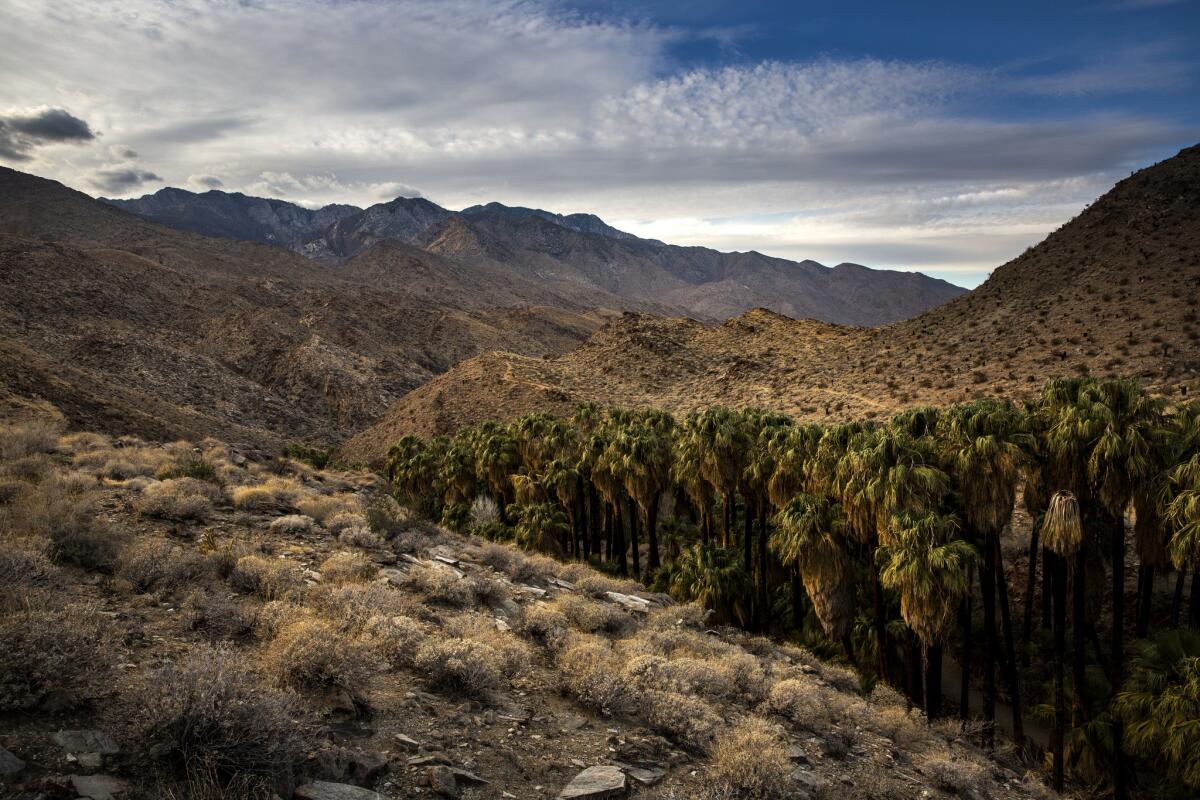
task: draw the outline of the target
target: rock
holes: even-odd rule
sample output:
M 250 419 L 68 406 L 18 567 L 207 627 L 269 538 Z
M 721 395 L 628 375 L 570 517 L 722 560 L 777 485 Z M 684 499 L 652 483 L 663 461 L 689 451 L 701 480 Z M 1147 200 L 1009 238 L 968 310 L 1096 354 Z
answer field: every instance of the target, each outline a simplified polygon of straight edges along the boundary
M 457 767 L 450 767 L 451 771 L 455 777 L 457 782 L 468 785 L 489 785 L 488 781 L 464 769 Z
M 807 795 L 812 795 L 821 791 L 824 787 L 825 783 L 819 778 L 807 770 L 799 767 L 791 773 L 792 779 L 799 789 Z
M 803 747 L 793 744 L 788 746 L 787 751 L 788 758 L 795 763 L 807 765 L 809 761 L 807 754 Z
M 353 752 L 348 759 L 348 767 L 349 773 L 354 783 L 360 786 L 371 786 L 387 771 L 389 762 L 382 752 L 377 751 Z
M 648 787 L 653 786 L 660 782 L 666 776 L 666 769 L 659 767 L 653 767 L 649 768 L 639 767 L 629 767 L 624 770 L 631 780 L 638 784 Z
M 540 599 L 547 598 L 549 593 L 544 589 L 538 587 L 527 585 L 519 585 L 518 590 L 524 593 Z
M 575 585 L 568 581 L 558 578 L 554 578 L 549 581 L 550 584 L 568 591 L 574 591 Z
M 88 776 L 72 775 L 69 779 L 75 791 L 80 797 L 92 800 L 114 800 L 128 791 L 129 787 L 125 781 L 104 775 L 92 775 Z
M 99 753 L 81 753 L 76 755 L 76 759 L 79 766 L 84 769 L 93 770 L 97 770 L 101 768 L 103 763 L 103 756 Z
M 457 558 L 453 558 L 441 555 L 434 555 L 434 560 L 452 567 L 456 567 L 459 566 L 460 562 Z
M 0 745 L 0 776 L 9 776 L 17 774 L 25 768 L 25 762 Z
M 404 586 L 405 573 L 399 569 L 393 568 L 381 568 L 378 573 L 379 578 L 397 586 Z
M 437 765 L 429 768 L 426 773 L 426 779 L 429 786 L 434 793 L 442 797 L 451 798 L 458 798 L 460 793 L 454 772 L 447 766 Z
M 446 754 L 439 751 L 434 752 L 426 755 L 411 757 L 407 760 L 408 766 L 414 767 L 438 765 L 448 766 L 452 763 Z
M 65 750 L 72 753 L 97 753 L 103 755 L 113 755 L 120 752 L 119 747 L 114 739 L 107 733 L 96 730 L 77 730 L 73 731 L 60 731 L 52 736 L 53 741 Z
M 609 591 L 604 593 L 604 596 L 611 601 L 634 613 L 648 613 L 650 606 L 649 601 L 636 596 Z
M 321 781 L 314 782 L 298 787 L 292 797 L 302 800 L 383 800 L 383 796 L 371 790 L 347 784 L 333 783 Z
M 579 773 L 558 795 L 559 800 L 603 800 L 625 796 L 627 790 L 626 775 L 616 766 L 592 766 Z
M 394 735 L 393 740 L 400 748 L 410 752 L 416 752 L 419 750 L 420 746 L 418 742 L 404 734 L 398 733 Z

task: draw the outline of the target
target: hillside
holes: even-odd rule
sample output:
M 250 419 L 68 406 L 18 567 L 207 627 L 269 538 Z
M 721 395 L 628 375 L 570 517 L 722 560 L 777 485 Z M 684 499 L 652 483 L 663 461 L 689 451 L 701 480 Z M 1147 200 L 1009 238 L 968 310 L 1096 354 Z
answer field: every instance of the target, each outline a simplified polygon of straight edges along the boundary
M 532 282 L 479 269 L 466 274 L 462 265 L 393 241 L 371 249 L 335 270 L 278 247 L 208 237 L 159 226 L 57 184 L 10 170 L 0 170 L 0 408 L 5 412 L 54 404 L 76 425 L 157 436 L 220 435 L 235 441 L 277 445 L 292 440 L 331 441 L 370 422 L 400 396 L 464 359 L 498 346 L 536 356 L 560 353 L 580 342 L 610 314 L 600 292 L 566 298 Z
M 868 797 L 1033 799 L 1049 795 L 1008 753 L 989 759 L 951 719 L 928 724 L 890 688 L 863 694 L 856 675 L 803 649 L 712 624 L 703 611 L 591 569 L 440 529 L 398 508 L 374 475 L 314 470 L 294 461 L 263 463 L 215 440 L 163 444 L 29 427 L 0 429 L 0 475 L 6 499 L 0 511 L 0 793 L 15 800 L 66 797 L 352 800 L 436 796 L 447 798 L 754 798 L 832 800 Z
M 717 326 L 630 314 L 613 321 L 577 349 L 549 361 L 500 352 L 482 354 L 402 398 L 375 427 L 350 440 L 342 450 L 348 457 L 368 461 L 379 458 L 387 444 L 407 432 L 429 435 L 490 418 L 506 419 L 538 409 L 565 412 L 584 399 L 627 406 L 652 405 L 682 412 L 717 403 L 742 407 L 758 405 L 818 421 L 889 413 L 908 406 L 952 402 L 982 393 L 1024 398 L 1055 374 L 1138 375 L 1150 387 L 1170 393 L 1200 390 L 1200 145 L 1129 177 L 1037 246 L 999 268 L 979 289 L 913 319 L 874 329 L 831 325 L 755 310 Z
M 846 324 L 876 325 L 905 319 L 961 295 L 964 289 L 920 274 L 871 269 L 850 263 L 829 268 L 814 261 L 796 262 L 755 253 L 723 253 L 703 247 L 681 247 L 640 238 L 611 227 L 593 214 L 563 214 L 491 203 L 453 212 L 422 198 L 400 198 L 363 209 L 333 205 L 314 211 L 280 201 L 212 191 L 196 194 L 177 189 L 165 189 L 139 199 L 104 201 L 165 225 L 205 234 L 281 245 L 325 264 L 338 265 L 384 242 L 411 244 L 474 269 L 530 280 L 566 296 L 616 296 L 619 309 L 681 315 L 717 322 L 759 306 L 784 314 Z

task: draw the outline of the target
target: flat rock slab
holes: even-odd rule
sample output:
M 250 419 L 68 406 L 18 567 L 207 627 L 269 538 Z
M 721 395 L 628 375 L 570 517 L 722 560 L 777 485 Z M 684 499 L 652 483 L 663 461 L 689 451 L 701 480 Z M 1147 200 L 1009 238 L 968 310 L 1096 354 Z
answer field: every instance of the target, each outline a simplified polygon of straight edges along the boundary
M 126 793 L 129 787 L 126 782 L 109 776 L 101 775 L 82 776 L 76 775 L 69 778 L 73 788 L 79 797 L 94 800 L 114 800 Z
M 624 796 L 627 791 L 626 774 L 617 766 L 592 766 L 580 772 L 558 795 L 559 800 L 605 800 Z
M 629 611 L 637 613 L 648 613 L 651 605 L 651 603 L 643 598 L 632 595 L 609 591 L 605 593 L 605 597 L 609 600 L 621 606 Z
M 52 736 L 53 741 L 68 752 L 79 753 L 98 753 L 104 755 L 111 755 L 119 753 L 119 747 L 113 737 L 104 732 L 96 730 L 76 730 L 72 731 L 60 731 Z
M 653 786 L 662 781 L 666 774 L 666 770 L 661 768 L 628 767 L 624 771 L 634 782 L 643 786 Z
M 304 800 L 384 800 L 381 795 L 371 790 L 347 784 L 335 783 L 320 781 L 315 782 L 298 787 L 292 797 Z
M 25 762 L 0 745 L 0 776 L 9 776 L 17 774 L 25 768 Z

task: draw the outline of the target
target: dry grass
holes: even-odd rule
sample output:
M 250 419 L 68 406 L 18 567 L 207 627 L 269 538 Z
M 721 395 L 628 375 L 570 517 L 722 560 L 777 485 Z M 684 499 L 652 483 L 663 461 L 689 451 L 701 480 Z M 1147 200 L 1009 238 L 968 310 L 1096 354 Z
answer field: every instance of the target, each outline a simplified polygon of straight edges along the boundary
M 164 590 L 177 590 L 199 578 L 207 569 L 207 562 L 197 554 L 164 541 L 143 539 L 128 544 L 122 551 L 116 562 L 116 574 L 130 583 L 136 592 L 147 592 L 153 589 Z
M 594 601 L 577 595 L 563 594 L 555 598 L 551 605 L 564 616 L 568 623 L 576 630 L 586 633 L 602 633 L 617 636 L 624 634 L 633 627 L 634 621 L 628 613 L 612 604 Z
M 323 584 L 308 588 L 304 596 L 309 607 L 340 623 L 349 630 L 360 631 L 366 626 L 371 618 L 380 615 L 391 616 L 398 615 L 420 618 L 430 614 L 430 609 L 411 595 L 395 590 L 382 582 L 337 585 Z
M 121 547 L 122 535 L 95 515 L 97 494 L 89 488 L 84 488 L 77 480 L 65 480 L 53 475 L 37 484 L 23 486 L 6 505 L 0 506 L 0 533 L 12 538 L 35 537 L 49 542 L 48 556 L 57 563 L 68 563 L 95 570 L 109 570 Z
M 635 707 L 638 699 L 634 694 L 635 690 L 622 675 L 622 661 L 609 642 L 599 636 L 578 636 L 569 642 L 555 660 L 563 691 L 585 706 L 608 715 L 620 714 Z
M 639 713 L 654 731 L 685 747 L 698 752 L 706 752 L 712 745 L 717 732 L 723 725 L 720 715 L 712 705 L 696 697 L 668 691 L 650 690 L 638 695 Z
M 703 776 L 713 800 L 775 800 L 789 795 L 791 765 L 782 737 L 776 727 L 759 717 L 748 717 L 717 737 L 711 753 L 711 761 Z
M 273 519 L 269 526 L 272 533 L 285 536 L 301 536 L 313 533 L 316 528 L 316 523 L 311 517 L 300 514 L 290 514 Z
M 239 592 L 258 595 L 261 599 L 269 601 L 284 598 L 298 591 L 303 585 L 301 577 L 294 565 L 284 560 L 268 558 L 256 555 L 247 555 L 238 559 L 230 577 L 230 583 Z
M 144 488 L 136 506 L 141 513 L 150 516 L 175 520 L 203 521 L 211 516 L 213 506 L 222 496 L 220 490 L 211 483 L 191 477 L 172 478 L 148 485 Z
M 413 618 L 401 615 L 388 616 L 379 614 L 368 619 L 363 630 L 370 646 L 385 659 L 392 668 L 409 667 L 414 664 L 418 650 L 428 635 L 428 629 L 421 623 Z
M 383 547 L 385 543 L 382 537 L 364 526 L 358 527 L 343 527 L 338 535 L 338 541 L 345 546 L 371 550 Z
M 339 631 L 337 627 L 325 620 L 310 618 L 297 620 L 282 626 L 263 654 L 264 669 L 282 686 L 299 689 L 342 689 L 354 696 L 360 696 L 370 673 L 367 655 L 361 642 Z
M 445 628 L 451 635 L 488 646 L 496 653 L 500 670 L 505 677 L 511 679 L 528 671 L 531 661 L 530 646 L 508 630 L 502 630 L 491 615 L 470 612 L 451 619 Z
M 412 565 L 405 577 L 405 588 L 424 597 L 428 601 L 454 607 L 464 607 L 473 605 L 476 599 L 475 591 L 471 581 L 460 577 L 447 567 L 433 564 Z
M 323 524 L 341 514 L 357 512 L 359 507 L 357 499 L 352 496 L 334 496 L 315 495 L 301 498 L 296 504 L 299 512 Z M 366 524 L 364 517 L 362 524 Z
M 60 609 L 35 609 L 19 610 L 0 617 L 0 710 L 22 710 L 35 707 L 47 693 L 57 690 L 68 691 L 76 701 L 85 698 L 93 686 L 108 673 L 113 657 L 112 640 L 108 621 L 95 609 L 82 605 L 69 605 Z
M 62 586 L 66 579 L 61 570 L 53 564 L 47 554 L 50 547 L 49 541 L 40 537 L 0 538 L 0 613 L 23 607 L 32 592 L 51 590 Z
M 183 603 L 188 615 L 188 626 L 193 630 L 199 631 L 213 642 L 238 640 L 248 637 L 254 629 L 258 610 L 255 605 L 241 598 L 229 596 L 222 592 L 201 591 L 191 594 Z
M 178 664 L 171 664 L 135 683 L 127 693 L 125 705 L 134 717 L 131 721 L 135 739 L 181 775 L 201 764 L 212 771 L 224 783 L 238 775 L 265 778 L 277 792 L 289 797 L 310 744 L 300 707 L 291 693 L 269 687 L 248 666 L 245 658 L 232 649 L 199 647 Z
M 0 460 L 9 461 L 36 453 L 48 453 L 56 448 L 62 424 L 51 420 L 38 419 L 0 426 Z
M 956 758 L 942 749 L 937 751 L 921 754 L 914 760 L 919 770 L 938 788 L 951 793 L 956 796 L 961 797 L 979 793 L 989 777 L 989 772 L 981 763 L 963 758 Z
M 427 638 L 417 649 L 414 660 L 416 670 L 423 675 L 431 687 L 472 697 L 481 697 L 501 686 L 503 678 L 503 659 L 490 645 L 466 639 L 439 637 Z
M 366 517 L 356 510 L 345 510 L 334 514 L 324 519 L 324 527 L 331 533 L 338 534 L 350 529 L 358 528 L 370 532 L 370 528 Z
M 364 583 L 374 578 L 378 573 L 378 567 L 370 560 L 360 554 L 347 552 L 340 552 L 331 556 L 321 563 L 318 569 L 321 575 L 322 582 L 338 585 L 350 583 Z
M 258 512 L 283 511 L 296 511 L 298 501 L 307 494 L 306 490 L 295 481 L 283 478 L 273 477 L 261 483 L 235 488 L 230 495 L 234 506 L 239 509 Z

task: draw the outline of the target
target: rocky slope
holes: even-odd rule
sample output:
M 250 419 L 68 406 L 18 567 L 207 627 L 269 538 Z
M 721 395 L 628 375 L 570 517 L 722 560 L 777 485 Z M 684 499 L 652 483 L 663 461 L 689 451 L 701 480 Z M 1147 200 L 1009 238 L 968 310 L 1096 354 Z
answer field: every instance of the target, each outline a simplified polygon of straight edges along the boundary
M 193 798 L 376 800 L 433 796 L 471 800 L 510 798 L 782 798 L 844 800 L 861 797 L 1031 799 L 1049 795 L 1008 753 L 990 760 L 961 733 L 956 719 L 928 725 L 891 689 L 864 694 L 850 670 L 819 661 L 809 651 L 707 624 L 703 612 L 595 571 L 439 529 L 396 508 L 373 475 L 316 471 L 294 462 L 267 464 L 216 441 L 164 445 L 78 433 L 63 438 L 0 428 L 0 475 L 8 497 L 0 516 L 0 795 L 17 800 L 52 797 Z M 202 464 L 209 479 L 166 477 Z
M 480 268 L 531 280 L 564 295 L 614 295 L 623 310 L 656 310 L 717 322 L 759 306 L 792 316 L 856 325 L 876 325 L 907 318 L 961 295 L 963 289 L 920 274 L 871 269 L 848 263 L 829 268 L 812 261 L 795 262 L 755 253 L 724 253 L 701 247 L 680 247 L 640 238 L 618 230 L 591 214 L 562 215 L 540 210 L 490 203 L 452 212 L 422 198 L 400 198 L 363 209 L 332 205 L 314 212 L 279 201 L 211 191 L 202 194 L 166 189 L 139 199 L 105 201 L 157 222 L 210 235 L 278 244 L 324 263 L 337 264 L 385 241 L 412 244 L 475 269 Z
M 793 319 L 759 309 L 716 326 L 630 314 L 610 323 L 579 348 L 549 361 L 494 351 L 474 358 L 401 399 L 376 426 L 351 440 L 343 449 L 349 457 L 370 461 L 381 456 L 380 446 L 409 431 L 425 435 L 492 418 L 507 419 L 539 408 L 564 412 L 583 399 L 629 406 L 654 405 L 682 412 L 716 403 L 772 408 L 816 421 L 889 413 L 911 405 L 955 402 L 981 393 L 1022 397 L 1036 391 L 1048 377 L 1065 374 L 1136 375 L 1151 387 L 1178 396 L 1200 390 L 1200 145 L 1129 177 L 1037 246 L 1000 268 L 975 291 L 913 319 L 870 330 Z

